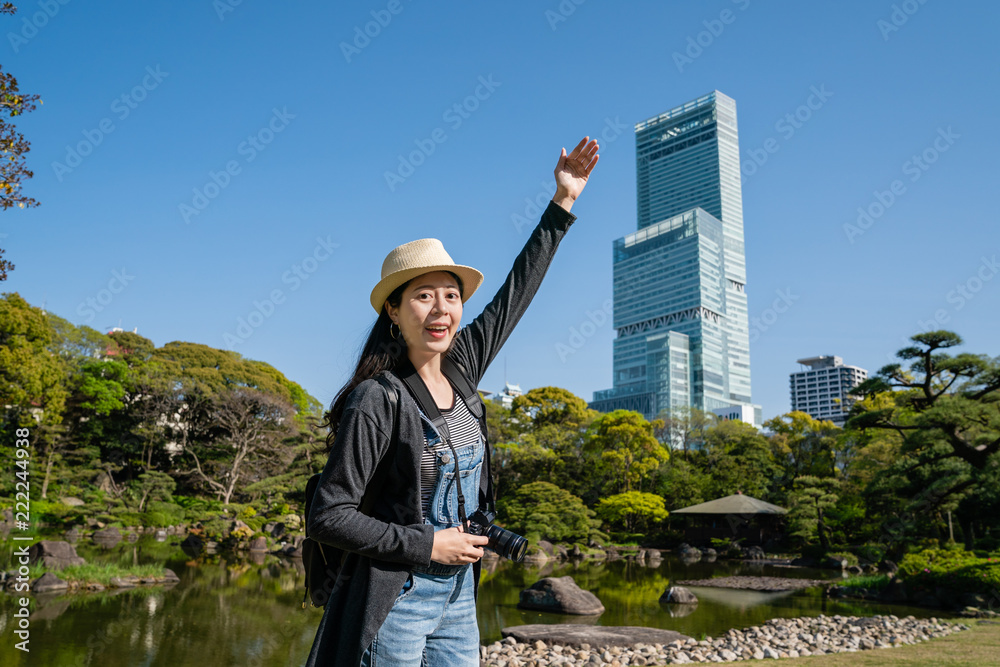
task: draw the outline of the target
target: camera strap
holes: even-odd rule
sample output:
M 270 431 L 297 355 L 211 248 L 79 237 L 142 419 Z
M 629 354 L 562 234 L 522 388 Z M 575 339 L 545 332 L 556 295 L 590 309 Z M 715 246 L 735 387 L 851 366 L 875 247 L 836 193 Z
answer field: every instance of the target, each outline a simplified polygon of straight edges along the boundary
M 451 450 L 455 465 L 455 480 L 457 488 L 459 518 L 464 530 L 468 531 L 469 527 L 465 509 L 465 498 L 462 489 L 458 455 L 451 440 L 450 433 L 445 419 L 438 408 L 426 385 L 410 362 L 406 359 L 397 370 L 397 373 L 422 409 Z M 459 398 L 455 400 L 465 400 Z

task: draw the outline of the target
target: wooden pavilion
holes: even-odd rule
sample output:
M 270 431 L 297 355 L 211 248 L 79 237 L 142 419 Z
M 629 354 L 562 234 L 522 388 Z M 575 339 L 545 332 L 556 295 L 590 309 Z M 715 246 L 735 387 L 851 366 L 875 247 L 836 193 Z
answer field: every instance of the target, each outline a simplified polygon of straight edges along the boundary
M 693 545 L 709 546 L 712 539 L 743 540 L 743 546 L 758 545 L 763 546 L 768 540 L 782 537 L 782 518 L 789 510 L 740 493 L 732 495 L 692 506 L 671 511 L 671 516 L 678 515 L 692 518 L 685 525 L 685 541 Z

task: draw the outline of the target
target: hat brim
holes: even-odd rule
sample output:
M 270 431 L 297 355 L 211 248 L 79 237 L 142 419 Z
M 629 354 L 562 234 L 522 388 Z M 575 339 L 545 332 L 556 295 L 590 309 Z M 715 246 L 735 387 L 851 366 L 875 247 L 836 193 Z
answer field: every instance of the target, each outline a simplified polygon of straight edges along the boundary
M 386 299 L 396 288 L 421 275 L 437 271 L 447 271 L 457 274 L 462 282 L 462 300 L 463 304 L 469 299 L 482 284 L 484 277 L 480 271 L 468 266 L 451 264 L 446 264 L 434 266 L 420 267 L 401 270 L 393 273 L 380 280 L 371 293 L 371 304 L 376 312 L 380 315 Z

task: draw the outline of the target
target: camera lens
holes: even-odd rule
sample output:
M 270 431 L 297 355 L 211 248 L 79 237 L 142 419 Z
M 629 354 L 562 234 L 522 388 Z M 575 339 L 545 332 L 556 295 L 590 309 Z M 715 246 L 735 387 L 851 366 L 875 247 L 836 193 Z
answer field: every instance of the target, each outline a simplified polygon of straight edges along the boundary
M 528 544 L 525 538 L 505 529 L 499 527 L 494 524 L 487 527 L 485 534 L 489 541 L 487 546 L 501 556 L 516 562 L 520 562 L 524 559 L 527 549 Z

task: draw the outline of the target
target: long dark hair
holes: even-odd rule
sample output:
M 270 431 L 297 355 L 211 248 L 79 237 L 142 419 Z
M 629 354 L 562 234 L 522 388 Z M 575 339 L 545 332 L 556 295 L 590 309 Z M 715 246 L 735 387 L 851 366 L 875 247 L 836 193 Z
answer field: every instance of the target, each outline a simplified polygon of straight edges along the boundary
M 329 452 L 332 448 L 348 398 L 355 388 L 366 380 L 374 377 L 380 372 L 386 370 L 394 370 L 408 357 L 406 343 L 400 331 L 395 338 L 390 333 L 391 320 L 384 304 L 382 310 L 372 327 L 361 351 L 353 376 L 340 390 L 336 395 L 329 411 L 325 413 L 322 425 L 330 428 L 326 441 L 326 451 Z M 387 299 L 388 303 L 395 309 L 401 305 L 402 295 L 411 279 L 391 292 Z M 449 271 L 458 284 L 460 293 L 464 296 L 464 287 L 460 277 Z

